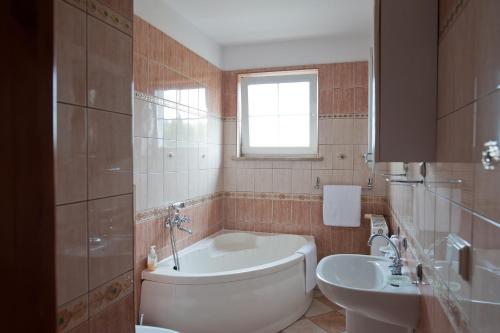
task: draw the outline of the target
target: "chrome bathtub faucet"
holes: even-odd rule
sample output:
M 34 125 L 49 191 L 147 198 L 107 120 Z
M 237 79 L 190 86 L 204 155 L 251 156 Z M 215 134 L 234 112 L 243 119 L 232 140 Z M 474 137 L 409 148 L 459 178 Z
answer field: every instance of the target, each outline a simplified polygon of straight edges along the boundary
M 393 264 L 390 266 L 392 275 L 400 275 L 402 274 L 402 270 L 401 255 L 399 250 L 390 239 L 390 238 L 385 235 L 381 234 L 373 234 L 369 237 L 368 244 L 371 248 L 373 242 L 373 238 L 380 237 L 384 238 L 393 249 L 395 253 L 395 256 L 390 258 L 393 260 Z
M 192 230 L 186 228 L 182 226 L 182 224 L 191 222 L 190 217 L 180 214 L 180 209 L 185 207 L 185 202 L 178 202 L 168 206 L 168 213 L 165 219 L 165 227 L 169 228 L 172 251 L 172 253 L 174 260 L 174 270 L 180 271 L 180 266 L 179 261 L 178 252 L 176 248 L 176 240 L 175 236 L 174 227 L 182 231 L 192 234 Z

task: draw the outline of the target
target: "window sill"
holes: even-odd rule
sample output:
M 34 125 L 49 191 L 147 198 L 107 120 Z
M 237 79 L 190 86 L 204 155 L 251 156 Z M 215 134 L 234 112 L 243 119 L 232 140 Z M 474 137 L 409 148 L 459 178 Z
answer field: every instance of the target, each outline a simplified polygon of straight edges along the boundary
M 234 156 L 230 158 L 234 161 L 261 161 L 265 160 L 270 161 L 321 161 L 324 159 L 323 156 L 316 155 L 302 156 L 271 156 L 273 155 L 265 156 L 260 156 L 257 155 L 253 156 Z

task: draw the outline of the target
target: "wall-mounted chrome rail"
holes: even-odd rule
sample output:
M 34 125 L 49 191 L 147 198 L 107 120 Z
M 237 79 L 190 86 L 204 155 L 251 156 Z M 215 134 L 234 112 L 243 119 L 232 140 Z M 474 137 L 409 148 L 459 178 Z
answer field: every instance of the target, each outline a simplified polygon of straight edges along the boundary
M 424 184 L 424 180 L 396 180 L 388 178 L 384 179 L 391 184 L 394 185 L 413 186 L 419 184 Z
M 461 184 L 465 182 L 461 179 L 451 179 L 449 180 L 445 180 L 429 181 L 425 181 L 426 184 Z
M 373 180 L 372 178 L 368 178 L 367 186 L 363 186 L 362 189 L 365 190 L 372 190 L 373 188 Z M 316 181 L 314 186 L 312 187 L 315 189 L 321 189 L 321 185 L 320 178 L 318 177 L 316 177 Z
M 387 177 L 406 177 L 407 175 L 407 173 L 381 173 L 378 175 L 382 176 Z

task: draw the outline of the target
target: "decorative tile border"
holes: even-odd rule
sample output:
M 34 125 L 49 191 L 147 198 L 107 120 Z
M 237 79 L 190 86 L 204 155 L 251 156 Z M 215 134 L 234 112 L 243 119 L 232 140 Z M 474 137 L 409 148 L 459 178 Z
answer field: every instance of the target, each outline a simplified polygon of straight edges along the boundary
M 321 120 L 322 119 L 368 119 L 368 114 L 320 114 L 318 118 Z M 233 116 L 225 116 L 221 117 L 224 121 L 237 121 L 237 117 Z
M 63 0 L 63 1 L 80 9 L 112 26 L 117 29 L 126 34 L 132 37 L 133 26 L 132 21 L 126 18 L 109 7 L 96 0 Z
M 85 294 L 61 306 L 57 309 L 56 320 L 57 332 L 62 333 L 67 332 L 71 329 L 75 327 L 83 322 L 88 319 L 88 296 L 89 295 Z
M 133 26 L 132 21 L 126 18 L 119 14 L 115 11 L 96 0 L 87 0 L 87 13 L 105 22 L 126 34 L 132 37 Z
M 147 222 L 154 219 L 161 218 L 165 217 L 168 213 L 168 203 L 164 206 L 158 207 L 142 211 L 135 214 L 135 223 L 137 224 Z M 198 204 L 223 197 L 224 193 L 222 192 L 219 192 L 212 194 L 191 199 L 185 201 L 185 208 L 189 208 Z
M 133 292 L 134 287 L 133 278 L 133 271 L 129 271 L 115 279 L 97 288 L 90 292 L 89 297 L 89 316 L 93 316 L 97 314 L 105 308 L 110 305 L 123 298 L 127 295 Z
M 191 109 L 192 110 L 194 109 L 185 105 L 155 96 L 149 95 L 139 91 L 134 91 L 134 95 L 135 99 L 141 100 L 150 103 L 183 111 L 187 112 Z M 195 109 L 197 111 L 206 113 L 210 117 L 218 118 L 219 120 L 224 118 L 219 115 L 205 110 Z
M 246 192 L 227 192 L 219 192 L 185 201 L 186 207 L 187 208 L 197 205 L 201 203 L 220 198 L 249 199 L 283 200 L 321 202 L 322 200 L 322 194 L 290 194 L 286 193 Z M 138 224 L 165 217 L 168 213 L 168 205 L 142 211 L 135 214 L 135 223 Z M 386 205 L 386 197 L 368 195 L 362 195 L 361 202 L 365 204 L 375 204 Z
M 319 115 L 319 119 L 366 119 L 368 118 L 368 114 L 358 114 L 355 113 L 351 114 L 321 114 Z

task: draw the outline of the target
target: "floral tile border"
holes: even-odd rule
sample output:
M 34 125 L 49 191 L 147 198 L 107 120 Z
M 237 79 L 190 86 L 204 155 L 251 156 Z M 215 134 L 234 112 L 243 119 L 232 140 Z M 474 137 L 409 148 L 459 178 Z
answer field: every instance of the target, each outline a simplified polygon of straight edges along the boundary
M 126 34 L 132 37 L 133 26 L 132 21 L 122 16 L 112 9 L 96 0 L 87 0 L 87 13 L 103 21 Z
M 123 298 L 127 295 L 133 292 L 134 286 L 133 271 L 129 271 L 115 279 L 93 290 L 89 294 L 89 316 L 91 317 L 97 314 L 110 305 Z
M 71 301 L 60 306 L 57 310 L 56 318 L 56 322 L 57 332 L 60 333 L 68 332 L 68 331 L 77 326 L 88 319 L 88 296 L 89 295 L 85 294 Z
M 155 96 L 150 95 L 139 91 L 134 91 L 134 98 L 140 100 L 162 106 L 167 107 L 181 111 L 189 112 L 191 110 L 196 110 L 200 112 L 206 113 L 208 117 L 215 117 L 213 118 L 224 119 L 220 115 L 215 113 L 204 110 L 191 108 L 189 106 L 185 105 L 165 99 Z
M 322 202 L 322 195 L 312 194 L 298 194 L 278 193 L 256 192 L 242 192 L 226 191 L 224 192 L 219 192 L 185 201 L 186 207 L 187 208 L 194 206 L 201 203 L 220 198 L 260 199 L 277 200 L 306 201 L 317 202 Z M 165 217 L 168 213 L 168 204 L 164 206 L 142 211 L 135 214 L 135 223 L 138 224 Z M 381 196 L 367 195 L 362 195 L 361 200 L 361 204 L 371 204 L 386 205 L 386 198 Z
M 126 18 L 109 7 L 96 0 L 62 0 L 67 3 L 76 7 L 82 10 L 115 28 L 128 35 L 132 38 L 133 25 L 131 20 Z
M 368 118 L 368 114 L 361 114 L 352 113 L 348 114 L 322 114 L 317 117 L 320 119 L 366 119 Z M 237 117 L 233 116 L 222 116 L 223 121 L 237 121 Z
M 159 207 L 146 210 L 139 212 L 135 213 L 135 223 L 137 224 L 147 222 L 151 220 L 163 217 L 167 215 L 169 210 L 168 208 L 169 204 Z M 213 194 L 212 194 L 191 199 L 185 201 L 185 209 L 202 203 L 220 198 L 222 198 L 225 192 L 218 192 Z

